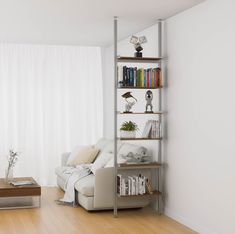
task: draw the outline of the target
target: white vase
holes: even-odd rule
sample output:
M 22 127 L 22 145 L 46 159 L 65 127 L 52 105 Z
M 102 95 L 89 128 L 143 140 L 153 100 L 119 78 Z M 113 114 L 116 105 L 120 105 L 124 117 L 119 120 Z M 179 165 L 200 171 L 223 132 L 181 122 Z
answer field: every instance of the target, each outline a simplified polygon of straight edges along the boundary
M 125 131 L 121 130 L 120 133 L 120 137 L 123 138 L 135 138 L 136 136 L 136 131 Z

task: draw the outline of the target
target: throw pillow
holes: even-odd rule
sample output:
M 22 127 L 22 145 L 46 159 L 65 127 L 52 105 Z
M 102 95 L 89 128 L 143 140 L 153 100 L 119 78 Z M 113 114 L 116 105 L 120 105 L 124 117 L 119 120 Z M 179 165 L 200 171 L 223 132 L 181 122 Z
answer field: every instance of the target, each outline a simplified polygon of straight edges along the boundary
M 94 147 L 90 145 L 86 146 L 79 145 L 79 146 L 74 147 L 70 154 L 69 155 L 66 165 L 67 164 L 68 167 L 71 163 L 76 157 L 81 149 L 84 149 Z
M 113 153 L 106 152 L 102 152 L 97 158 L 91 167 L 91 170 L 93 174 L 95 174 L 97 169 L 103 168 L 112 157 L 113 159 Z
M 97 156 L 99 152 L 99 149 L 94 148 L 92 147 L 88 148 L 86 148 L 80 149 L 76 156 L 68 165 L 69 166 L 75 166 L 81 164 L 88 164 L 93 162 Z

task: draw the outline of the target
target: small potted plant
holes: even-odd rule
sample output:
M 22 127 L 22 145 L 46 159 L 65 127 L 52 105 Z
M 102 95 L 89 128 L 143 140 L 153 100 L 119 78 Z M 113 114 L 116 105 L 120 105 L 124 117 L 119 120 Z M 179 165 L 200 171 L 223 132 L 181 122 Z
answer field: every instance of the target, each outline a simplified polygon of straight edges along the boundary
M 135 138 L 136 136 L 136 132 L 138 129 L 138 128 L 137 124 L 131 121 L 124 121 L 126 122 L 122 123 L 120 130 L 120 134 L 121 138 Z

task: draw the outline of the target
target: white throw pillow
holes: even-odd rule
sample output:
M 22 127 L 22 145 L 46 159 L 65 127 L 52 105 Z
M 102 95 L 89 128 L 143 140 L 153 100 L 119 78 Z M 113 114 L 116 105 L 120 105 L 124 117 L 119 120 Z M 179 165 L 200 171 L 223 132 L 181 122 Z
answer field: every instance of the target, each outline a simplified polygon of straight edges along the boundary
M 113 159 L 113 154 L 108 152 L 101 152 L 98 156 L 94 163 L 92 165 L 91 170 L 93 174 L 95 174 L 97 169 L 103 168 L 112 157 Z
M 81 151 L 83 149 L 87 149 L 93 147 L 92 145 L 84 146 L 80 146 L 82 145 L 78 146 L 74 147 L 74 148 L 71 152 L 67 161 L 66 165 L 69 166 L 72 162 L 77 156 L 80 150 Z

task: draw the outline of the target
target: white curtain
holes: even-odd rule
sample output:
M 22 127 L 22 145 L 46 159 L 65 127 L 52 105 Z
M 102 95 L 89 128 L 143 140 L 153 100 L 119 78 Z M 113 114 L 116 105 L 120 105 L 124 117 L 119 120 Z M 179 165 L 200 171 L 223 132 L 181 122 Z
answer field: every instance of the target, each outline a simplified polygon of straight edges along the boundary
M 14 170 L 14 176 L 32 176 L 43 185 L 55 185 L 55 176 L 54 171 L 56 167 L 60 165 L 60 161 L 61 153 L 69 151 L 76 145 L 81 145 L 92 144 L 103 134 L 103 114 L 101 56 L 101 49 L 96 47 L 56 46 L 28 45 L 0 44 L 0 177 L 4 177 L 6 164 L 6 156 L 10 148 L 20 152 L 20 157 Z

